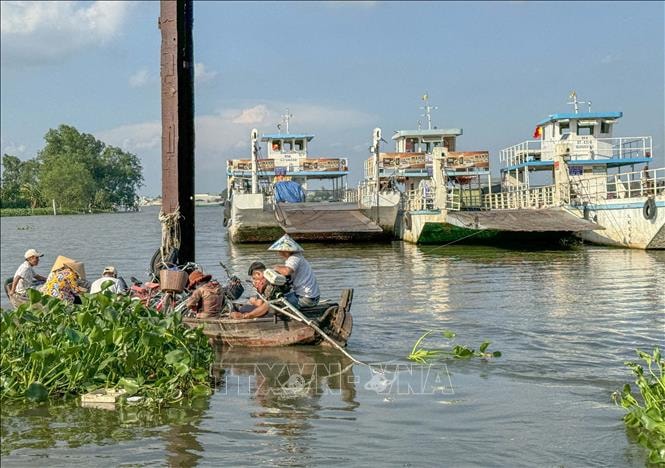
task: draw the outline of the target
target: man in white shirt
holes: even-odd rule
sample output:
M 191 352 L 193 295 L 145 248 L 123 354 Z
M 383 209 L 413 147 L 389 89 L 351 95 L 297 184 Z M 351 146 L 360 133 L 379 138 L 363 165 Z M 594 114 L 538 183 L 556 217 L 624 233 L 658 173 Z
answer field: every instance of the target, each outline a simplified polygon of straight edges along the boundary
M 102 277 L 96 280 L 90 285 L 90 294 L 98 293 L 104 290 L 112 293 L 119 294 L 126 292 L 127 286 L 123 279 L 117 277 L 117 269 L 113 266 L 107 266 L 102 273 Z M 103 285 L 108 282 L 109 286 L 103 289 Z
M 317 280 L 308 262 L 302 255 L 303 248 L 298 244 L 287 234 L 273 244 L 268 250 L 273 251 L 277 251 L 281 257 L 285 259 L 285 264 L 273 267 L 279 273 L 286 276 L 290 276 L 292 280 L 293 292 L 286 295 L 286 299 L 296 307 L 310 307 L 318 304 L 320 297 L 320 292 Z
M 27 290 L 35 287 L 38 283 L 47 280 L 44 276 L 37 274 L 33 269 L 39 264 L 39 260 L 44 254 L 34 249 L 30 249 L 25 252 L 24 257 L 25 261 L 20 265 L 16 271 L 8 291 L 10 301 L 15 308 L 27 301 Z

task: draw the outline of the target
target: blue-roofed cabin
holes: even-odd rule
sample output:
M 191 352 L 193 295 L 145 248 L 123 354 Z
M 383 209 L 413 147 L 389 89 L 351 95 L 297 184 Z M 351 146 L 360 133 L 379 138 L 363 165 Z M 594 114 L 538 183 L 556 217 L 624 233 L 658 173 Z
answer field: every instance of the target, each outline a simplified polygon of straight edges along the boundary
M 529 180 L 529 172 L 540 171 L 551 171 L 553 179 L 561 181 L 561 174 L 555 174 L 559 169 L 559 162 L 565 163 L 567 170 L 566 176 L 579 176 L 583 178 L 606 176 L 609 169 L 629 166 L 633 171 L 635 165 L 647 163 L 651 160 L 652 150 L 652 137 L 614 137 L 613 132 L 619 120 L 623 116 L 622 112 L 575 112 L 552 114 L 538 123 L 534 132 L 534 140 L 529 140 L 502 150 L 500 156 L 503 185 L 507 190 L 517 190 L 533 185 Z

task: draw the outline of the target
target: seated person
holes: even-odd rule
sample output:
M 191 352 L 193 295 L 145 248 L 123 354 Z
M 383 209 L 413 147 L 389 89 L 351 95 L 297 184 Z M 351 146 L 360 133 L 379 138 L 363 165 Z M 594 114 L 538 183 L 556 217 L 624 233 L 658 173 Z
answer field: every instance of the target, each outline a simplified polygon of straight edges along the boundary
M 44 276 L 38 274 L 34 271 L 34 267 L 38 265 L 40 258 L 44 254 L 34 249 L 28 249 L 24 255 L 24 262 L 18 267 L 7 291 L 11 303 L 15 308 L 27 301 L 27 290 L 36 287 L 38 283 L 47 280 Z
M 196 270 L 189 274 L 188 289 L 196 288 L 187 301 L 187 306 L 191 311 L 195 313 L 197 318 L 208 318 L 220 315 L 224 302 L 224 291 L 221 285 L 217 281 L 213 280 L 211 275 L 207 275 L 200 271 Z
M 92 294 L 100 292 L 104 290 L 117 294 L 119 294 L 127 292 L 127 286 L 125 282 L 122 278 L 118 278 L 116 268 L 112 266 L 108 266 L 103 270 L 102 277 L 93 282 L 90 287 L 90 293 Z M 104 288 L 105 283 L 110 283 Z
M 84 290 L 79 283 L 84 283 L 86 279 L 84 264 L 69 258 L 62 256 L 58 256 L 52 268 L 50 273 L 41 289 L 42 294 L 55 297 L 68 302 L 80 304 L 80 293 Z
M 240 311 L 232 312 L 229 318 L 238 319 L 251 319 L 265 316 L 270 310 L 270 304 L 261 297 L 261 295 L 269 301 L 278 297 L 282 293 L 284 288 L 270 284 L 266 278 L 265 274 L 267 270 L 264 264 L 260 262 L 253 262 L 248 272 L 252 279 L 252 283 L 259 295 L 250 298 L 247 304 L 241 307 Z M 272 273 L 274 277 L 276 273 L 273 269 Z
M 314 306 L 318 304 L 320 297 L 320 292 L 317 280 L 308 261 L 302 256 L 303 248 L 297 243 L 286 233 L 272 245 L 268 250 L 277 252 L 286 262 L 282 265 L 278 265 L 274 267 L 277 272 L 285 276 L 292 278 L 293 291 L 286 296 L 287 300 L 293 305 L 299 308 Z

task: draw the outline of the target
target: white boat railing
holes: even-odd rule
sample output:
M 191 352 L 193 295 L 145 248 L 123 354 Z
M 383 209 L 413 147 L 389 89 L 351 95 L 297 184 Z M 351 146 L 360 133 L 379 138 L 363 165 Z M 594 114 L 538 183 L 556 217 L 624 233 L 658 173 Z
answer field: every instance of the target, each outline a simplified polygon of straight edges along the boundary
M 436 209 L 435 202 L 435 194 L 433 190 L 414 189 L 409 191 L 404 194 L 404 202 L 403 208 L 407 211 L 430 211 Z
M 624 173 L 619 173 L 584 179 L 577 177 L 571 177 L 571 199 L 577 203 L 597 203 L 605 200 L 638 198 L 642 198 L 653 195 L 665 195 L 665 167 Z
M 620 159 L 652 157 L 652 137 L 644 136 L 638 137 L 597 138 L 591 137 L 581 137 L 563 140 L 528 140 L 500 151 L 500 162 L 505 166 L 510 167 L 532 161 L 552 161 L 556 153 L 563 154 L 566 160 L 589 160 Z
M 484 207 L 488 209 L 500 210 L 504 209 L 543 208 L 558 206 L 568 201 L 568 187 L 564 184 L 559 184 L 559 187 L 552 185 L 533 187 L 526 189 L 508 192 L 501 192 L 484 195 Z

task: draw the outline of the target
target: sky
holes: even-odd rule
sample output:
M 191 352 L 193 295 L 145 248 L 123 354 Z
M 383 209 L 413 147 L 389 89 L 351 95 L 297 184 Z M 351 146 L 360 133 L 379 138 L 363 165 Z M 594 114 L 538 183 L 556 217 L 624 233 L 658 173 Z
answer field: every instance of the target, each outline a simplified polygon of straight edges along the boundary
M 663 2 L 362 2 L 224 2 L 202 1 L 194 3 L 196 193 L 220 193 L 226 186 L 226 160 L 249 157 L 250 129 L 272 134 L 288 107 L 291 132 L 314 133 L 309 156 L 349 158 L 351 187 L 360 180 L 374 127 L 383 128 L 385 152 L 393 149 L 392 135 L 396 130 L 415 129 L 419 120 L 424 122 L 421 95 L 429 94 L 433 126 L 464 129 L 457 150 L 489 150 L 494 174 L 499 172 L 499 150 L 530 139 L 537 122 L 553 113 L 573 111 L 567 103 L 571 91 L 593 104 L 593 111 L 622 111 L 625 115 L 615 129 L 615 136 L 653 136 L 654 167 L 665 167 L 664 146 L 665 118 L 665 10 Z M 0 151 L 26 159 L 37 156 L 48 130 L 65 123 L 141 157 L 145 182 L 139 193 L 153 197 L 161 192 L 160 53 L 159 2 L 51 2 L 1 1 L 0 52 Z

